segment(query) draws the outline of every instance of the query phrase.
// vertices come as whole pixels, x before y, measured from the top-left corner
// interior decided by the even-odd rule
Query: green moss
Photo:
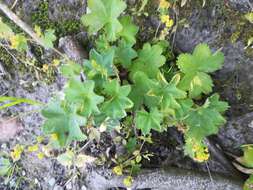
[[[4,63],[3,64],[7,65],[11,65],[13,61],[13,59],[11,55],[7,52],[8,51],[4,49],[4,48],[0,46],[0,61]]]
[[[48,1],[42,1],[39,6],[37,11],[33,13],[31,18],[33,26],[37,25],[41,27],[42,30],[50,29],[54,29],[57,37],[58,38],[71,34],[77,33],[80,31],[81,25],[80,21],[74,20],[68,20],[61,22],[57,22],[50,20],[48,10],[49,12],[49,5]]]

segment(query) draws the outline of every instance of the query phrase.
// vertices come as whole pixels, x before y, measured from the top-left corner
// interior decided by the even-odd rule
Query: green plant
[[[208,153],[204,140],[208,135],[216,134],[225,121],[222,115],[228,107],[227,103],[220,101],[218,94],[213,94],[201,105],[198,101],[203,94],[207,95],[212,92],[213,83],[211,78],[208,74],[220,69],[224,61],[224,55],[220,52],[212,53],[209,47],[205,44],[199,44],[192,54],[181,54],[177,61],[178,71],[167,81],[163,67],[169,64],[163,54],[167,49],[159,43],[145,43],[142,49],[135,50],[134,45],[136,41],[135,36],[138,30],[131,20],[129,16],[120,16],[127,6],[122,0],[89,0],[90,13],[82,17],[82,22],[87,26],[90,35],[97,33],[98,37],[95,48],[90,51],[89,59],[82,65],[70,63],[63,65],[62,73],[70,79],[64,91],[65,98],[49,104],[42,112],[47,121],[43,128],[46,134],[56,134],[59,138],[59,145],[68,145],[74,140],[82,140],[86,139],[83,133],[88,130],[84,126],[100,127],[106,120],[117,121],[122,125],[127,118],[129,122],[124,126],[133,132],[135,128],[140,129],[143,136],[151,135],[152,129],[162,133],[169,127],[174,126],[183,131],[186,138],[185,153],[196,160],[201,161],[208,159]],[[85,82],[77,78],[83,72],[86,77]],[[108,121],[106,128],[113,129]]]
[[[252,190],[253,188],[253,145],[251,144],[246,144],[248,145],[243,145],[242,148],[243,152],[243,156],[236,158],[236,161],[240,163],[238,165],[235,161],[234,164],[237,169],[244,173],[249,175],[249,177],[246,181],[244,185],[243,190]]]
[[[208,149],[204,142],[207,136],[217,133],[219,129],[226,121],[222,115],[228,108],[228,103],[219,100],[219,94],[214,94],[202,101],[206,96],[212,93],[213,82],[209,74],[221,68],[225,58],[221,52],[212,53],[209,47],[205,44],[200,44],[194,49],[193,54],[181,54],[176,61],[177,68],[172,69],[173,62],[167,61],[165,56],[168,46],[166,42],[157,40],[145,43],[141,49],[137,49],[136,35],[139,28],[133,23],[129,15],[121,15],[127,6],[123,0],[88,0],[88,5],[90,12],[82,17],[82,22],[88,29],[90,35],[96,35],[97,39],[94,43],[94,48],[90,50],[89,57],[83,64],[77,64],[63,56],[61,62],[65,63],[61,67],[61,73],[69,79],[63,92],[63,96],[55,97],[42,111],[45,121],[43,128],[44,133],[51,136],[51,140],[56,147],[65,148],[79,141],[93,140],[95,130],[105,131],[116,130],[121,133],[120,139],[113,139],[118,142],[124,142],[128,155],[112,159],[116,164],[113,171],[121,176],[123,169],[129,173],[129,177],[124,180],[126,185],[130,185],[132,180],[131,176],[139,171],[142,159],[148,159],[153,155],[142,150],[144,143],[152,143],[152,130],[163,132],[169,127],[175,127],[183,133],[185,138],[185,154],[200,162],[206,161],[209,157]],[[38,35],[43,39],[45,48],[52,48],[55,39],[52,30],[48,30],[45,35]],[[63,162],[70,160],[75,156],[71,153],[58,158]],[[12,31],[7,28],[5,30],[9,36],[13,36]],[[18,44],[23,44],[25,40],[19,40]],[[42,33],[37,29],[37,34]]]

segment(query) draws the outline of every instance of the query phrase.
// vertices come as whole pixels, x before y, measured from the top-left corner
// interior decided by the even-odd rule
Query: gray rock
[[[70,36],[65,36],[67,37],[60,38],[59,43],[59,48],[63,50],[63,51],[69,58],[78,62],[80,62],[84,59],[88,57],[88,55],[86,51],[80,43],[74,37]]]
[[[215,190],[242,190],[242,182],[235,180],[231,178],[226,178],[212,173],[212,177],[205,173],[200,173],[192,171],[186,170],[179,170],[175,168],[170,168],[167,170],[157,170],[151,171],[145,170],[139,175],[135,178],[131,189],[146,189],[144,188],[155,190],[183,190],[187,189],[192,190],[204,190],[208,189]],[[106,173],[97,171],[93,171],[87,176],[86,181],[87,186],[89,190],[106,190],[112,188],[120,187],[124,187],[123,180],[125,176],[121,177],[113,176],[110,172]]]
[[[86,0],[50,0],[49,3],[49,18],[54,21],[58,21],[73,20],[79,20],[82,15],[86,12]]]
[[[253,10],[253,1],[251,0],[228,0],[229,5],[233,7],[236,10],[243,12],[250,12],[248,11]]]
[[[49,17],[52,21],[56,21],[60,22],[68,20],[79,20],[82,15],[86,12],[86,8],[87,0],[49,0]],[[26,22],[30,22],[32,13],[36,12],[42,0],[24,0],[22,1],[18,1],[16,5],[14,10],[20,14],[22,15],[22,20],[23,18]],[[7,5],[12,6],[14,2],[14,0],[4,0]]]
[[[225,127],[221,129],[217,139],[219,144],[221,145],[223,149],[230,152],[234,154],[238,154],[240,150],[240,146],[244,144],[253,144],[253,112],[252,112],[250,113],[249,113],[229,121]]]

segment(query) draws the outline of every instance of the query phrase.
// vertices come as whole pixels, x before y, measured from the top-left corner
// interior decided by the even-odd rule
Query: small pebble
[[[56,181],[55,178],[50,178],[52,179],[49,179],[48,183],[51,187],[54,186]]]

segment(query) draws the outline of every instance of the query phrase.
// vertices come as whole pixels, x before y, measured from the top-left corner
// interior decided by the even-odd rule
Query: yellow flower
[[[119,175],[123,175],[123,170],[122,166],[118,165],[120,166],[115,166],[113,169],[113,171],[115,174],[121,176]]]
[[[165,25],[167,28],[171,28],[174,24],[174,21],[171,19],[165,23]]]
[[[173,26],[174,24],[173,18],[172,20],[169,15],[162,15],[160,18],[162,23],[164,23],[167,29],[168,28],[169,28]]]
[[[196,156],[195,157],[196,161],[203,162],[208,160],[210,156],[208,152],[202,151],[198,152],[196,152]]]
[[[49,68],[48,64],[44,64],[42,70],[45,72],[47,72]]]
[[[128,177],[124,178],[123,182],[126,187],[131,187],[133,182],[133,178],[130,176],[126,176]]]
[[[56,133],[52,133],[54,134],[51,134],[51,138],[53,141],[57,141],[58,139],[58,135]]]
[[[22,152],[23,154],[24,147],[21,145],[17,144],[14,148],[12,152],[11,151],[11,156],[14,162],[18,161],[21,157]]]
[[[42,136],[38,136],[36,139],[38,143],[41,143],[44,139],[44,137]]]
[[[42,37],[42,35],[41,28],[37,25],[35,25],[34,29],[36,33],[38,36],[38,37]]]
[[[40,152],[37,154],[37,156],[40,160],[44,158],[45,157],[44,153]]]
[[[162,15],[160,18],[162,23],[165,23],[169,21],[170,20],[170,16],[168,15]]]
[[[159,7],[160,8],[164,9],[168,9],[170,7],[170,3],[168,1],[164,0],[160,0]]]
[[[28,148],[29,153],[30,152],[34,152],[38,151],[39,147],[38,148],[38,144],[34,144],[36,145],[30,146]]]
[[[60,63],[60,60],[58,59],[54,59],[53,62],[53,66],[57,67]]]

